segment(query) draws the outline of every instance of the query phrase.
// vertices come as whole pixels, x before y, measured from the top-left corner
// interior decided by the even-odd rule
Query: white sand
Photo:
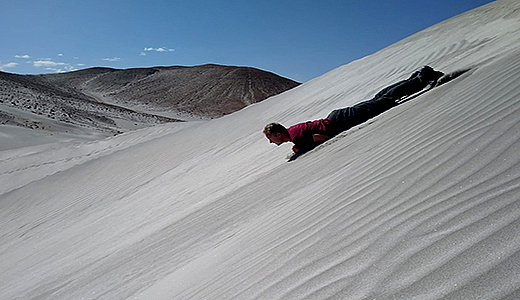
[[[520,299],[520,1],[499,1],[443,22],[381,51],[323,75],[295,89],[220,119],[186,125],[174,124],[145,129],[97,142],[42,145],[0,152],[0,299],[286,299]],[[382,87],[405,77],[425,63],[447,72],[473,66],[470,72],[350,130],[297,160],[287,163],[290,145],[275,147],[260,133],[266,122],[279,121],[287,125],[325,116],[333,109],[368,99]]]

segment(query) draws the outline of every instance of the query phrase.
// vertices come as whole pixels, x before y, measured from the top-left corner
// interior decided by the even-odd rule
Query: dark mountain
[[[92,68],[67,73],[36,75],[19,75],[0,72],[0,124],[11,124],[36,129],[50,129],[41,118],[109,133],[116,133],[160,123],[180,121],[184,119],[203,119],[219,117],[239,110],[250,104],[258,102],[299,85],[299,83],[269,72],[247,67],[238,67],[214,65],[203,66],[187,67],[176,66],[172,67],[137,68],[131,69]],[[39,116],[38,121],[32,120],[30,114]]]
[[[186,67],[179,66],[169,67],[141,68],[120,70],[105,68],[96,68],[61,74],[55,74],[39,75],[45,81],[62,86],[71,86],[76,90],[102,101],[118,105],[143,108],[155,111],[165,111],[187,113],[202,117],[217,117],[237,111],[250,104],[258,102],[297,86],[299,83],[272,73],[249,67],[239,67],[215,65],[202,65],[204,66]]]

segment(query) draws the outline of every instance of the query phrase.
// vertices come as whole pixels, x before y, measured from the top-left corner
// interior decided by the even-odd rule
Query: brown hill
[[[97,68],[62,74],[41,75],[45,80],[62,86],[73,85],[74,89],[102,101],[122,106],[154,111],[176,112],[192,114],[199,117],[210,118],[219,117],[239,110],[250,104],[258,102],[297,86],[299,83],[272,73],[249,67],[239,67],[215,65],[209,65],[190,67],[176,66],[119,70],[104,68]]]
[[[136,111],[108,103],[103,103],[77,90],[71,85],[65,84],[61,85],[49,83],[41,77],[32,75],[18,75],[0,72],[0,124],[14,125],[31,129],[55,132],[72,132],[74,128],[78,127],[105,134],[115,134],[136,128],[149,126],[153,124],[178,121],[174,119]]]
[[[192,67],[161,67],[128,69],[122,70],[107,68],[92,68],[67,73],[36,75],[19,75],[0,72],[0,123],[21,126],[34,129],[51,130],[53,122],[63,123],[106,133],[113,134],[159,123],[180,121],[186,118],[202,119],[219,117],[239,110],[250,104],[258,102],[299,85],[299,83],[269,72],[247,67],[238,67],[214,65],[205,65]],[[39,117],[31,119],[31,115]]]

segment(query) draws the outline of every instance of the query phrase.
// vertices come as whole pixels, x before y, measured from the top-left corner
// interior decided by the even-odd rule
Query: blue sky
[[[0,71],[22,74],[36,74],[69,71],[99,66],[121,68],[181,65],[190,66],[210,63],[257,67],[304,83],[337,67],[373,53],[410,35],[451,17],[493,1],[485,0],[300,0],[186,0],[123,0],[30,0],[24,1],[0,0]]]

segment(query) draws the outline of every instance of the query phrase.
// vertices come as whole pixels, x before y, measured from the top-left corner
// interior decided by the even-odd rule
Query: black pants
[[[362,102],[350,107],[333,110],[327,117],[333,121],[331,125],[332,125],[331,135],[335,135],[352,127],[360,124],[372,118],[397,105],[396,101],[405,96],[410,95],[419,91],[426,87],[427,83],[421,81],[419,77],[415,76],[406,80],[401,81],[385,88],[378,93],[373,99]]]

